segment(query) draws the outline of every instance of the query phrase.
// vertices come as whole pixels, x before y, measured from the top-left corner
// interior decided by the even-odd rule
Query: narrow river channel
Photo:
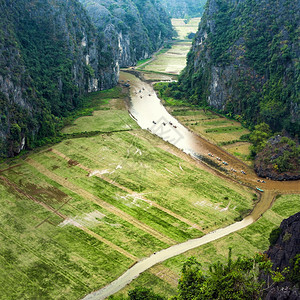
[[[262,195],[262,199],[252,212],[252,214],[241,221],[220,229],[214,231],[200,238],[193,239],[170,247],[153,254],[149,257],[141,260],[129,269],[121,276],[117,279],[105,287],[86,296],[83,300],[103,300],[119,291],[136,278],[142,273],[155,265],[173,257],[195,248],[216,240],[242,229],[248,226],[257,220],[261,215],[264,212],[271,206],[274,196],[274,194],[268,192]]]

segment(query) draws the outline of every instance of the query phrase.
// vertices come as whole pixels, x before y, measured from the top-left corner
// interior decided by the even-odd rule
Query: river
[[[300,181],[279,181],[265,180],[265,183],[258,182],[259,177],[255,173],[253,169],[234,156],[190,131],[186,127],[179,123],[177,119],[170,115],[157,96],[152,86],[148,83],[138,78],[132,74],[121,72],[120,78],[125,81],[129,80],[131,85],[130,90],[131,99],[129,109],[131,114],[141,128],[149,130],[153,134],[157,135],[166,141],[172,144],[184,152],[196,158],[199,155],[209,158],[208,153],[213,153],[215,157],[220,157],[222,161],[226,161],[228,165],[222,167],[228,170],[228,176],[245,184],[253,188],[258,187],[267,190],[271,190],[280,193],[300,193]],[[231,172],[232,167],[238,172]],[[246,175],[240,172],[245,171]]]

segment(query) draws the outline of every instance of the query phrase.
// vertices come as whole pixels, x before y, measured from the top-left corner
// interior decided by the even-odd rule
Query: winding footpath
[[[217,240],[228,235],[246,227],[255,222],[260,217],[262,213],[269,209],[276,194],[269,192],[265,192],[262,196],[261,200],[255,207],[252,213],[241,221],[220,229],[214,231],[200,238],[192,239],[152,254],[150,257],[143,259],[134,265],[117,279],[105,287],[86,296],[82,300],[103,300],[119,291],[130,283],[142,273],[155,265],[175,256],[179,255],[187,251]]]

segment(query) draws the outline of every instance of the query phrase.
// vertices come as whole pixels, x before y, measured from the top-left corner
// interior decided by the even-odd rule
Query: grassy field
[[[242,135],[251,133],[238,122],[226,118],[207,110],[197,109],[181,106],[175,106],[169,105],[169,111],[184,125],[193,131],[199,134],[212,143],[216,144],[223,148],[228,152],[236,156],[248,164],[253,162],[249,159],[250,151],[249,149],[250,143],[241,140]]]
[[[201,169],[189,160],[163,150],[171,146],[146,131],[139,129],[126,112],[121,88],[106,92],[94,93],[89,96],[87,108],[93,106],[97,109],[92,115],[77,118],[72,125],[64,129],[64,133],[73,133],[95,131],[107,132],[88,138],[71,138],[42,151],[36,151],[27,156],[12,160],[0,165],[1,215],[0,219],[1,229],[0,260],[4,270],[0,276],[2,299],[32,298],[45,299],[78,299],[94,289],[98,289],[117,277],[136,261],[154,252],[188,239],[198,237],[221,226],[232,223],[243,211],[251,209],[253,205],[253,195],[250,190],[220,179]],[[150,275],[162,273],[158,268]],[[173,153],[180,152],[174,148]]]
[[[197,32],[199,23],[200,22],[200,18],[193,18],[186,24],[184,23],[184,19],[172,19],[172,24],[175,28],[178,33],[178,35],[177,39],[182,40],[183,40],[187,39],[187,35],[192,32],[195,33]]]
[[[241,256],[252,257],[257,252],[262,252],[267,250],[269,246],[268,238],[272,230],[278,227],[282,220],[300,211],[300,195],[283,195],[278,197],[272,208],[265,213],[257,222],[242,230],[216,241],[200,247],[168,260],[162,264],[156,266],[144,273],[128,286],[113,297],[115,299],[121,299],[123,295],[127,294],[128,290],[132,289],[136,286],[145,286],[153,288],[155,292],[168,297],[174,295],[176,291],[177,282],[180,274],[183,263],[188,257],[195,256],[201,263],[204,269],[207,269],[209,265],[212,261],[217,261],[226,262],[228,255],[228,248],[232,247],[232,253],[234,258]]]
[[[117,130],[130,130],[138,127],[135,121],[131,119],[128,119],[128,112],[124,110],[117,109],[115,110],[101,110],[93,112],[93,115],[91,116],[82,117],[76,120],[72,125],[66,127],[61,131],[68,134],[72,133],[76,133],[88,131],[96,131],[109,132]]]
[[[179,74],[186,64],[186,57],[191,45],[190,43],[186,43],[180,42],[181,43],[174,44],[171,49],[159,55],[158,55],[156,59],[150,63],[142,67],[142,70],[149,71],[155,71],[157,72]]]
[[[170,74],[174,74],[178,75],[182,71],[186,65],[186,57],[188,53],[192,43],[192,41],[187,39],[187,35],[192,32],[196,33],[201,18],[194,18],[189,21],[188,25],[184,23],[184,19],[172,19],[172,24],[175,28],[178,33],[178,36],[176,42],[172,44],[171,49],[164,49],[158,53],[155,59],[144,65],[137,69],[141,70],[148,72],[156,72]],[[137,66],[148,61],[147,59],[142,61],[138,62]]]
[[[46,209],[38,203],[18,192],[8,184],[0,184],[1,220],[0,237],[1,241],[0,252],[1,273],[0,277],[1,287],[1,299],[75,299],[109,281],[125,270],[133,263],[132,259],[128,258],[99,240],[74,226],[58,226],[63,220],[60,216]],[[48,202],[58,202],[59,198],[48,198],[44,195]],[[57,190],[53,187],[49,192],[54,194]],[[74,196],[71,203],[78,201]]]

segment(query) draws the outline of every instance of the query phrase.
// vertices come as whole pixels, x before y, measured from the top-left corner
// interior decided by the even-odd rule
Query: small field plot
[[[182,40],[187,39],[187,35],[192,32],[192,33],[196,33],[198,29],[199,21],[200,23],[201,18],[191,18],[187,24],[186,24],[184,19],[172,19],[172,24],[175,28],[175,29],[178,33],[178,39]]]
[[[228,250],[231,246],[233,258],[240,256],[253,257],[256,253],[266,251],[270,245],[269,238],[271,231],[277,228],[283,220],[300,211],[300,195],[282,195],[277,199],[272,208],[265,213],[257,222],[244,229],[218,240],[202,246],[196,249],[192,250],[168,260],[163,263],[156,266],[145,272],[128,286],[118,293],[116,296],[126,295],[128,291],[137,286],[146,286],[151,288],[156,292],[167,297],[173,296],[176,292],[177,283],[180,277],[180,273],[184,262],[188,257],[195,256],[202,265],[205,271],[212,262],[220,261],[224,263],[228,260]]]
[[[127,111],[121,110],[100,110],[93,112],[93,116],[87,116],[78,118],[72,125],[67,127],[62,130],[63,133],[74,133],[94,131],[99,131],[106,132],[126,130],[130,130],[133,128],[137,128],[137,124],[129,116]]]
[[[187,43],[179,43],[174,45],[173,45],[171,49],[168,50],[168,51],[157,56],[157,58],[148,64],[146,64],[143,68],[143,70],[148,71],[160,72],[164,73],[175,74],[179,74],[183,69],[186,65],[186,58],[187,54],[190,50],[191,44]]]
[[[251,143],[247,142],[238,142],[231,144],[222,146],[222,148],[226,150],[228,152],[238,157],[242,160],[250,165],[252,164],[252,161],[248,158],[250,154],[250,147]]]
[[[191,109],[184,107],[170,107],[171,113],[184,125],[196,133],[202,136],[209,141],[220,146],[228,152],[236,156],[248,164],[252,164],[249,159],[250,151],[249,149],[250,143],[241,140],[242,136],[250,133],[248,129],[244,128],[239,122],[220,116],[210,111],[199,109]]]

